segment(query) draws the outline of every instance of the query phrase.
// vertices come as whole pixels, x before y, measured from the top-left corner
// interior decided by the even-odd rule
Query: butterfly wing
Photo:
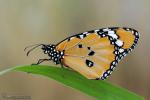
[[[134,48],[138,40],[139,36],[138,32],[132,29],[128,28],[121,28],[115,27],[117,28],[104,28],[102,29],[85,32],[74,36],[72,36],[64,40],[57,45],[56,49],[60,51],[64,51],[64,58],[62,59],[62,63],[66,66],[67,66],[80,73],[84,76],[89,79],[104,79],[111,74],[111,73],[120,59],[121,59],[129,52]]]

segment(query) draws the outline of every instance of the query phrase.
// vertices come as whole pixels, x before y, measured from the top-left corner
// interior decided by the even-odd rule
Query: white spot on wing
[[[106,28],[107,29],[103,29],[103,31],[110,31],[110,29]]]
[[[121,46],[123,45],[123,41],[122,41],[118,39],[117,39],[116,43],[115,41],[116,45]]]
[[[120,54],[121,53],[124,52],[124,49],[120,48],[122,49],[119,49]]]
[[[71,37],[70,40],[74,39],[76,37]]]
[[[118,37],[115,33],[114,31],[108,31],[108,35],[115,39],[119,38]]]
[[[79,35],[82,40],[84,38],[83,35]]]
[[[114,34],[116,32],[112,31],[108,31],[108,34]]]
[[[137,37],[139,35],[137,31],[135,34]]]
[[[100,30],[95,30],[93,31],[98,32]]]
[[[87,34],[89,32],[85,32],[82,34]]]

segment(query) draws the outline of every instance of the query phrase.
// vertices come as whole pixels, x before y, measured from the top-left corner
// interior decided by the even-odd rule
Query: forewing
[[[84,76],[89,79],[104,79],[111,74],[111,73],[120,59],[121,59],[129,52],[134,48],[138,40],[139,36],[138,32],[132,29],[128,28],[121,28],[115,27],[117,28],[107,28],[96,30],[91,31],[82,33],[68,38],[58,44],[56,49],[60,51],[64,51],[64,58],[62,59],[62,63],[67,66],[80,73]]]

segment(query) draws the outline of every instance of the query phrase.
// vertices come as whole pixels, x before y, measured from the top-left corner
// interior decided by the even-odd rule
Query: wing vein
[[[68,50],[76,46],[80,43],[81,43],[84,38],[79,41],[79,42],[72,46],[66,49],[63,50]],[[88,43],[94,40],[94,41],[98,40],[94,38],[92,40],[85,42]],[[92,33],[91,32],[91,34],[92,34]],[[94,33],[93,32],[93,34],[94,34]],[[86,38],[86,37],[85,36],[85,38]],[[66,47],[67,47],[67,46],[66,45]],[[87,47],[87,46],[86,45],[86,47]]]

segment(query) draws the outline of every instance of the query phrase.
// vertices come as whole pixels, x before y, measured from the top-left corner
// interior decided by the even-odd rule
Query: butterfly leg
[[[41,63],[45,61],[49,61],[51,59],[39,59],[37,63],[31,65],[39,65]]]
[[[65,68],[64,67],[62,63],[60,59],[59,62],[61,66],[61,68]]]
[[[39,59],[37,63],[30,64],[32,65],[30,66],[38,65],[43,62],[45,61],[49,61],[51,59]],[[26,72],[30,74],[32,72]]]

